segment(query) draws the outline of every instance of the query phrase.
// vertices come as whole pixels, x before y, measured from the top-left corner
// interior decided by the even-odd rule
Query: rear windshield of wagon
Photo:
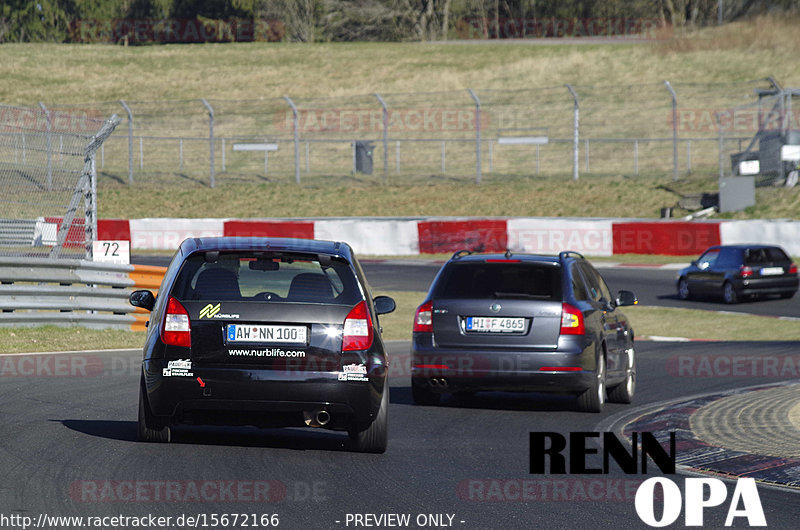
[[[342,259],[314,254],[276,252],[230,252],[224,253],[209,252],[193,254],[185,260],[178,275],[171,294],[181,301],[278,302],[294,302],[353,305],[364,299],[357,279],[350,265]]]
[[[465,262],[450,264],[443,270],[433,296],[442,299],[478,299],[507,298],[545,300],[549,301],[560,300],[562,295],[561,282],[561,268],[552,264],[519,262],[515,263]]]

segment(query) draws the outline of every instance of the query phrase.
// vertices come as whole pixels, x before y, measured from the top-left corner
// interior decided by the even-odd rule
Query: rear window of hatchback
[[[182,266],[172,290],[171,295],[182,301],[272,302],[293,302],[354,305],[364,299],[360,287],[350,266],[346,261],[335,258],[321,258],[316,254],[232,252],[228,253],[199,253],[189,256]]]
[[[550,301],[561,300],[561,268],[549,263],[464,262],[450,264],[443,270],[434,293],[434,297],[444,299],[495,299],[510,298],[544,300]]]

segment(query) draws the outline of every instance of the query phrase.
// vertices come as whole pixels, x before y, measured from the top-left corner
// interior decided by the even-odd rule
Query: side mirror
[[[396,308],[396,304],[394,300],[390,297],[386,296],[377,296],[373,301],[376,312],[378,315],[385,314],[393,312]]]
[[[638,304],[638,300],[633,292],[625,290],[620,290],[618,293],[616,303],[617,306],[630,306]]]
[[[152,292],[148,290],[136,290],[131,293],[129,297],[129,301],[132,306],[144,309],[148,311],[152,311],[156,299]]]

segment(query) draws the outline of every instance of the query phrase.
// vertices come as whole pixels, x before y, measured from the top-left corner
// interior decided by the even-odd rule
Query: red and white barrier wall
[[[288,237],[347,241],[360,255],[411,255],[452,252],[462,249],[490,252],[510,250],[519,252],[556,253],[565,249],[576,250],[590,256],[609,256],[621,254],[698,255],[709,246],[717,244],[752,243],[781,244],[791,255],[800,256],[800,220],[707,221],[538,218],[449,218],[351,218],[291,219],[194,219],[154,218],[125,220],[100,219],[98,240],[130,240],[132,250],[175,249],[185,238],[219,236]]]

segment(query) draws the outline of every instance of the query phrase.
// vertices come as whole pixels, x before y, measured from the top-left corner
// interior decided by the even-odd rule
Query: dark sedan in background
[[[797,266],[780,246],[755,244],[743,245],[722,245],[710,247],[696,260],[679,272],[676,285],[678,296],[684,300],[696,297],[707,296],[721,297],[725,303],[733,304],[745,297],[753,297],[767,295],[775,295],[785,298],[791,298],[798,291],[798,281]]]

